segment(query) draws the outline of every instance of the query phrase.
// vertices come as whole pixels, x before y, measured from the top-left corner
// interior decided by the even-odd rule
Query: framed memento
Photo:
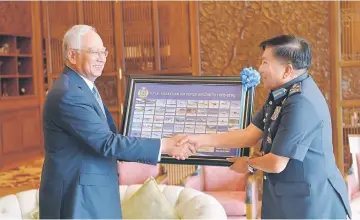
[[[126,97],[124,107],[123,122],[121,134],[128,136],[146,138],[155,138],[170,137],[177,134],[208,134],[226,132],[236,129],[244,129],[250,122],[253,105],[254,89],[246,89],[242,84],[240,77],[198,76],[166,76],[130,75],[128,80]],[[165,154],[161,156],[161,163],[205,165],[228,166],[232,164],[225,159],[229,157],[249,156],[249,148],[232,148],[228,149],[224,148],[203,147],[199,149],[196,155],[192,156],[185,160],[178,160]]]

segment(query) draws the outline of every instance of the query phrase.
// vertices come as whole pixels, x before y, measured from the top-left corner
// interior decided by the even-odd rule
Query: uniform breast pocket
[[[282,196],[287,197],[285,196],[294,197],[305,197],[310,196],[310,188],[311,188],[310,184],[309,184],[305,182],[281,182],[281,181],[275,183],[275,188],[274,186],[275,194],[278,196]]]

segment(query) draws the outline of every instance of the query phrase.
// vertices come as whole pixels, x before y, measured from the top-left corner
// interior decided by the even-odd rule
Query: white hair
[[[63,58],[64,60],[68,60],[68,53],[69,49],[73,48],[74,49],[81,49],[81,42],[82,36],[89,32],[89,31],[93,31],[96,32],[96,30],[94,27],[87,25],[75,25],[69,29],[65,34],[63,40],[62,48],[63,50]]]

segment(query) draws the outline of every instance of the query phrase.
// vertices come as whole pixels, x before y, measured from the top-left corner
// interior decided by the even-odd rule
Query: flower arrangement
[[[259,72],[251,67],[247,67],[249,68],[245,68],[240,72],[240,76],[243,84],[245,88],[256,87],[260,82],[260,76]]]

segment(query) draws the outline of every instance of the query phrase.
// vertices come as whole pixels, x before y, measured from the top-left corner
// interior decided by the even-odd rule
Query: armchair
[[[183,182],[183,186],[192,188],[203,192],[216,198],[224,208],[228,217],[231,218],[245,217],[247,209],[247,202],[248,204],[251,197],[254,201],[254,208],[248,211],[254,212],[256,210],[257,198],[257,189],[254,184],[248,184],[249,174],[241,174],[231,170],[227,167],[209,166],[201,166],[198,173],[186,178]],[[250,214],[255,218],[256,214],[252,213]]]
[[[352,218],[355,219],[359,219],[360,217],[360,186],[359,182],[360,172],[359,168],[360,166],[360,135],[356,135],[350,134],[348,136],[350,152],[352,157],[352,164],[351,171],[347,176],[347,180],[348,194],[352,211]]]
[[[143,184],[150,176],[154,177],[158,184],[167,184],[168,180],[166,172],[160,164],[154,165],[145,164],[133,162],[118,162],[119,185],[124,185]]]

